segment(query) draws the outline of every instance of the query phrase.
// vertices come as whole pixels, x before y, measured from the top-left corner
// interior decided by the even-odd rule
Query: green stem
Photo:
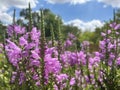
[[[61,59],[60,61],[60,56],[62,52],[62,40],[61,35],[60,22],[58,17],[58,59],[62,65]]]
[[[31,32],[32,28],[32,19],[31,6],[29,2],[29,29]]]
[[[14,9],[13,18],[13,25],[15,25],[15,17],[16,9]]]
[[[46,47],[45,42],[46,44],[45,33],[44,22],[44,18],[43,11],[41,8],[41,25],[40,23],[41,27],[41,39],[40,37],[41,41],[41,46],[40,44],[41,48],[41,82],[42,90],[45,90],[44,81],[45,83],[45,76],[44,78],[45,74],[45,67],[44,69],[45,64],[44,60],[45,54],[45,45]]]

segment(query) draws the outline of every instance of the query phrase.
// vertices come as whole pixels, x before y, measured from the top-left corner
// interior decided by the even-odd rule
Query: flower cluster
[[[7,32],[8,30],[8,38],[6,40],[5,50],[8,58],[8,60],[13,67],[13,73],[11,78],[11,82],[14,83],[18,78],[18,82],[21,86],[25,81],[28,81],[29,79],[29,78],[34,80],[35,82],[36,80],[36,85],[39,85],[40,83],[40,77],[41,77],[38,71],[40,69],[41,65],[41,55],[40,40],[40,36],[41,34],[39,29],[38,31],[35,27],[33,28],[32,28],[31,32],[27,32],[26,29],[16,25],[10,26],[9,25]],[[55,74],[59,73],[61,69],[62,68],[60,63],[56,57],[53,58],[52,55],[54,48],[47,48],[45,52],[44,63],[45,61],[45,76],[47,80],[49,79],[49,75],[50,73]]]
[[[106,88],[110,90],[109,86],[113,84],[114,85],[118,85],[115,83],[118,83],[115,78],[118,78],[116,68],[119,72],[120,60],[119,52],[120,48],[120,41],[119,34],[120,24],[119,24],[114,23],[110,24],[110,29],[103,32],[101,32],[102,39],[99,43],[99,51],[98,51],[91,53],[89,51],[89,47],[90,43],[87,41],[83,41],[81,44],[81,50],[74,50],[68,49],[75,45],[75,43],[74,43],[77,39],[73,34],[69,33],[67,38],[63,45],[61,53],[59,53],[57,43],[52,48],[52,43],[48,43],[48,44],[44,43],[45,50],[42,49],[41,35],[42,36],[41,30],[37,30],[37,28],[33,27],[31,31],[28,32],[24,27],[13,25],[8,26],[7,34],[8,38],[6,38],[5,49],[6,54],[8,61],[11,65],[13,70],[11,74],[12,74],[11,79],[11,83],[16,83],[16,81],[18,85],[29,84],[33,84],[41,88],[45,87],[45,88],[49,89],[60,90],[77,90],[85,88],[87,88],[98,89],[96,88],[102,89]],[[43,51],[45,52],[44,53],[43,58],[42,55]]]

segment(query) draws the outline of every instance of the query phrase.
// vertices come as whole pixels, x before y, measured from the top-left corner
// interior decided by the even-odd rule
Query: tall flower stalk
[[[29,2],[29,9],[28,7],[29,13],[29,31],[33,30],[32,29],[32,11],[31,13],[32,9],[31,11],[31,6]]]
[[[15,18],[16,14],[15,16],[16,12],[16,9],[14,9],[13,18],[13,24],[14,26],[16,22]]]
[[[58,36],[58,59],[61,63],[60,56],[62,52],[62,41],[61,30],[61,26],[60,21],[58,16],[58,34],[57,32]]]
[[[41,85],[43,88],[43,90],[44,90],[45,85],[44,87],[45,83],[45,60],[44,62],[45,52],[46,44],[45,33],[44,20],[44,13],[42,8],[40,12],[41,12],[41,23],[40,21],[41,29],[41,35],[40,39],[41,43],[40,42],[41,52]]]

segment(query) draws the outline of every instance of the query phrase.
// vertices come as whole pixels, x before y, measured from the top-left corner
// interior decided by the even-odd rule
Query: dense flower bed
[[[47,44],[46,40],[44,43],[42,40],[44,36],[42,31],[37,29],[36,27],[33,27],[31,31],[27,31],[25,27],[23,27],[16,25],[12,25],[8,26],[7,33],[7,38],[5,39],[5,43],[1,46],[4,51],[5,51],[5,55],[9,64],[11,65],[10,78],[10,85],[15,87],[12,88],[16,89],[29,90],[27,89],[36,90],[40,89],[43,90],[78,90],[83,89],[88,90],[92,89],[99,90],[105,89],[112,90],[118,90],[119,86],[119,82],[120,72],[119,68],[120,64],[120,53],[119,55],[120,47],[120,38],[119,34],[120,24],[119,24],[114,23],[110,24],[110,29],[105,31],[101,33],[102,38],[103,38],[99,43],[99,51],[98,51],[91,53],[89,51],[89,44],[91,44],[87,41],[82,42],[81,46],[81,50],[80,50],[75,49],[74,51],[68,48],[75,47],[75,43],[76,38],[73,34],[69,33],[68,37],[64,43],[62,44],[62,48],[58,47],[59,43],[59,39],[53,47],[52,44],[53,42],[49,41]]]

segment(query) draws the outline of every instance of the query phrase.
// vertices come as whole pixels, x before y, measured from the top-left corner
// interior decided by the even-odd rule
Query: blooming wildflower
[[[70,52],[69,51],[65,51],[64,54],[61,54],[61,60],[64,66],[65,65],[68,63],[68,59],[70,55],[69,56]]]
[[[62,68],[60,63],[57,58],[52,58],[51,55],[45,55],[45,69],[47,73],[47,74],[52,73],[58,73],[61,69]]]
[[[12,36],[14,31],[13,32],[14,26],[13,25],[9,25],[7,28],[7,32],[9,36]]]
[[[82,51],[81,51],[77,53],[78,61],[79,64],[85,65],[86,63],[86,54]]]
[[[81,74],[80,70],[75,70],[75,77],[78,78],[79,78]]]
[[[8,56],[9,62],[13,64],[13,66],[18,66],[18,62],[20,61],[21,57],[21,49],[13,42],[9,40],[7,40],[8,43],[5,48],[6,51]]]
[[[64,81],[68,79],[68,75],[66,74],[59,74],[61,75],[56,75],[56,80],[59,82],[57,83],[62,83]]]
[[[14,83],[17,75],[17,72],[12,72],[12,74],[11,81],[9,82]]]
[[[38,86],[40,86],[40,81],[37,81],[36,84]]]
[[[54,90],[59,90],[56,84],[52,87],[54,87]]]
[[[22,47],[23,46],[28,44],[27,40],[23,37],[20,37],[19,39],[19,43]]]
[[[68,33],[68,38],[71,40],[76,40],[76,38],[72,33]]]
[[[37,42],[39,41],[40,33],[41,32],[37,31],[38,30],[34,27],[31,32],[30,35],[31,35],[31,39]]]
[[[27,50],[32,49],[36,46],[36,44],[32,42],[30,43],[28,43],[25,47]]]
[[[111,32],[113,31],[109,30],[108,29],[107,34],[111,34]]]
[[[7,38],[8,45],[7,45],[10,49],[17,50],[19,52],[22,50],[13,42],[8,39]]]
[[[100,48],[103,49],[105,48],[106,43],[107,42],[103,41],[98,42],[100,43]]]
[[[118,24],[113,28],[116,30],[120,29],[120,24]]]
[[[7,32],[9,36],[12,36],[13,34],[17,34],[15,35],[20,34],[24,34],[25,32],[25,27],[23,27],[16,25],[10,25],[9,27],[8,25]]]
[[[30,65],[39,67],[40,65],[40,61],[38,60],[31,60]]]
[[[21,85],[25,80],[25,73],[21,72],[20,74],[19,81],[19,85]]]
[[[115,32],[117,36],[118,35],[120,34],[119,32]]]
[[[75,53],[71,53],[69,59],[69,61],[68,61],[71,66],[72,66],[78,63],[77,56],[77,54]]]
[[[90,45],[89,41],[83,41],[83,46],[89,46]]]
[[[102,32],[101,31],[101,36],[106,36],[106,34]]]
[[[94,52],[95,56],[98,56],[99,57],[101,53],[98,52]]]
[[[15,33],[18,34],[24,34],[25,32],[25,27],[23,27],[15,25],[14,28]]]
[[[119,65],[120,65],[120,57],[118,57],[117,60],[116,64]]]
[[[32,50],[31,53],[31,57],[35,59],[40,59],[40,57],[36,51],[34,50]]]
[[[111,28],[115,28],[116,24],[116,22],[114,22],[110,24],[110,26]]]
[[[36,73],[35,76],[34,74],[32,78],[35,80],[38,80],[39,78],[39,77]]]
[[[55,52],[55,47],[51,47],[53,48],[47,48],[45,52],[45,54],[53,54],[54,50]]]
[[[70,84],[72,87],[75,83],[75,78],[71,78],[70,83]]]
[[[72,45],[72,41],[68,39],[67,39],[64,45],[66,47],[68,47]]]

